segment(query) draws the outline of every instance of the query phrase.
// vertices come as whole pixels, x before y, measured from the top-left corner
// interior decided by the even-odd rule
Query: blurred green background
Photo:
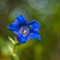
[[[12,33],[14,32],[12,32],[7,29],[7,25],[13,22],[16,17],[17,16],[21,14],[26,18],[28,22],[34,19],[40,23],[41,25],[40,32],[40,36],[41,34],[42,38],[39,42],[39,40],[30,40],[26,42],[27,43],[20,45],[22,46],[17,46],[15,52],[18,56],[19,58],[19,60],[60,60],[60,31],[59,33],[60,27],[59,29],[60,23],[60,0],[0,0],[0,60],[11,60],[10,54],[11,56],[9,49],[8,50],[8,45],[10,45],[13,49],[13,44],[11,42],[8,38],[8,36],[12,37],[13,39],[15,35]]]

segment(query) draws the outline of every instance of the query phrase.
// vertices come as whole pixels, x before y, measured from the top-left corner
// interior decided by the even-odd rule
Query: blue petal
[[[14,34],[18,35],[17,36],[18,42],[22,44],[26,42],[26,38],[19,33],[20,32],[14,31]]]
[[[19,26],[13,23],[9,25],[8,24],[7,28],[12,31],[17,30],[20,28]]]
[[[11,24],[8,26],[7,27],[8,29],[13,31],[14,30],[18,30],[22,24],[25,25],[27,24],[27,22],[21,14],[20,16],[18,16],[16,20]]]
[[[32,21],[27,24],[29,25],[33,24],[37,21],[33,20]]]
[[[17,31],[13,31],[15,35],[16,34],[18,36],[20,36],[20,33]]]
[[[38,34],[39,33],[39,29],[35,28],[36,29],[30,29],[30,32],[33,33]]]
[[[27,38],[27,40],[34,39],[31,35],[28,35]]]
[[[22,44],[26,42],[26,38],[21,35],[22,36],[18,37],[17,36],[18,42]]]
[[[39,28],[40,28],[40,24],[39,23],[35,21],[35,22],[30,25],[32,29]]]
[[[33,39],[37,39],[41,40],[41,36],[37,34],[33,33],[32,32],[31,36]]]
[[[19,21],[20,23],[26,25],[27,23],[26,19],[21,15],[16,17]]]

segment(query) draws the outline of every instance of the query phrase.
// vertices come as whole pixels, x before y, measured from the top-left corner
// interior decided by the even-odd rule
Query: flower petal
[[[30,34],[33,39],[37,39],[41,40],[41,36],[37,34],[33,33]]]
[[[17,36],[18,42],[22,44],[26,42],[26,38],[19,33],[18,31],[14,31],[14,34],[18,35]]]
[[[21,24],[26,25],[27,23],[26,19],[21,15],[16,17],[19,21]]]
[[[29,25],[33,24],[37,21],[33,20],[32,21],[27,24]]]
[[[30,32],[33,33],[38,34],[39,33],[39,29],[37,28],[33,29],[30,29]]]
[[[8,24],[7,28],[12,31],[14,31],[15,29],[15,31],[19,29],[19,26],[13,23],[9,25]]]
[[[39,28],[40,28],[40,24],[39,23],[35,21],[35,22],[31,24],[30,22],[31,25],[30,25],[32,29]]]
[[[21,15],[17,17],[16,18],[16,19],[13,23],[6,27],[8,28],[8,29],[13,31],[14,30],[18,30],[21,25],[26,25],[27,23],[27,22],[23,16]]]
[[[20,36],[20,33],[17,31],[13,31],[15,35]]]
[[[18,41],[18,42],[22,44],[26,42],[26,38],[21,35],[17,37]]]
[[[27,38],[27,40],[34,39],[31,35],[28,35]]]

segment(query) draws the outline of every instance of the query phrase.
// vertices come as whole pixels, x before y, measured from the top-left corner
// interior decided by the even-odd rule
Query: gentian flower
[[[26,40],[34,39],[38,39],[41,40],[41,36],[37,33],[39,33],[40,24],[34,20],[30,21],[32,22],[27,23],[27,20],[21,15],[19,16],[17,16],[15,21],[6,27],[10,30],[13,31],[13,32],[17,37],[18,42],[21,43],[21,44],[26,42]]]

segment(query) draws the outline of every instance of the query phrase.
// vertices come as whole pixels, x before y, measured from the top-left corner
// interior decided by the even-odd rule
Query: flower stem
[[[16,42],[14,45],[14,47],[12,51],[13,55],[15,51],[17,45],[22,45]]]
[[[11,53],[12,55],[11,56],[11,60],[19,60],[17,55],[14,53],[17,45],[22,45],[16,42],[14,45],[14,47]]]

